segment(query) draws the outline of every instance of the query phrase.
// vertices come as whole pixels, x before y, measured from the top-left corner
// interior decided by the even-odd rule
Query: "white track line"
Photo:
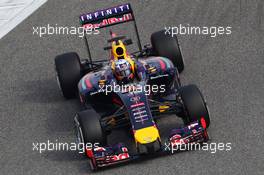
[[[1,0],[0,3],[0,39],[4,36],[10,31],[14,28],[31,14],[47,1],[48,0]]]

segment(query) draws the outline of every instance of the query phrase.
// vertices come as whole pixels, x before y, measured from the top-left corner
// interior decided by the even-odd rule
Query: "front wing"
[[[90,162],[90,166],[92,170],[96,170],[96,169],[126,162],[138,159],[145,155],[137,154],[131,154],[128,149],[124,144],[120,143],[115,145],[107,147],[98,147],[85,150]],[[197,121],[184,127],[175,129],[172,130],[166,143],[160,147],[160,149],[156,153],[173,154],[176,148],[180,148],[188,144],[197,143],[202,143],[208,141],[209,139],[206,128],[203,128],[201,124]]]

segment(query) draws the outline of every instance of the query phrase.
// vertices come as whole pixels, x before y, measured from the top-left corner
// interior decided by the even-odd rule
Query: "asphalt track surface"
[[[167,26],[176,26],[180,24],[187,24],[201,26],[232,26],[232,34],[214,38],[200,35],[180,35],[179,40],[185,60],[186,68],[181,77],[184,84],[192,83],[197,84],[205,96],[211,112],[211,126],[209,130],[212,142],[232,143],[232,149],[228,151],[217,151],[214,155],[208,151],[192,151],[112,168],[101,171],[95,174],[237,174],[264,174],[263,128],[264,84],[264,59],[263,47],[264,17],[263,0],[250,0],[210,1],[206,0],[192,1],[170,0],[154,1],[149,1],[132,2],[143,44],[149,41],[150,34]],[[124,2],[82,0],[76,1],[50,0],[22,23],[0,40],[0,80],[1,84],[0,99],[1,112],[0,125],[0,161],[1,165],[0,174],[90,174],[87,160],[81,157],[75,152],[46,152],[41,154],[32,150],[32,142],[46,142],[47,140],[65,142],[73,142],[73,116],[79,109],[77,100],[66,101],[61,95],[56,84],[54,73],[54,57],[58,54],[70,51],[77,51],[83,58],[88,57],[82,40],[75,36],[57,35],[41,37],[32,34],[32,27],[53,24],[73,26],[78,25],[78,14],[119,4]],[[170,123],[170,119],[165,119],[160,122],[163,127]],[[124,137],[124,133],[120,131],[119,136]]]

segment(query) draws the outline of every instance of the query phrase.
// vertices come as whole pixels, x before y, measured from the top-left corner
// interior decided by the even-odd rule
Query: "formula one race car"
[[[111,44],[103,49],[110,50],[110,58],[105,60],[92,60],[87,37],[84,38],[90,58],[82,61],[76,53],[68,53],[60,55],[55,58],[55,64],[58,83],[65,98],[70,99],[78,96],[82,105],[83,111],[77,113],[74,119],[77,133],[77,139],[79,143],[91,143],[95,146],[85,149],[86,154],[90,161],[90,165],[93,170],[110,165],[132,160],[151,153],[170,152],[164,147],[169,145],[171,147],[193,143],[202,143],[209,139],[207,132],[210,122],[209,114],[206,103],[199,89],[194,85],[182,86],[179,77],[184,68],[184,64],[177,38],[166,35],[164,31],[155,32],[151,36],[151,46],[147,45],[142,48],[139,37],[134,15],[130,3],[86,14],[80,16],[81,25],[86,28],[95,28],[99,29],[105,27],[126,22],[133,22],[136,34],[139,51],[134,53],[129,53],[126,46],[132,44],[132,40],[128,39],[124,36],[119,36],[110,30],[111,37],[107,42]],[[157,118],[168,114],[177,116],[183,119],[185,127],[173,129],[166,141],[167,145],[163,145],[156,122]],[[115,128],[126,127],[133,137],[135,142],[136,154],[132,154],[124,144],[109,145],[107,141],[107,137]]]

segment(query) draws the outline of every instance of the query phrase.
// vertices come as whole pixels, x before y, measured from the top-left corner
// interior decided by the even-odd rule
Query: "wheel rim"
[[[75,116],[74,122],[75,120],[75,125],[76,139],[76,143],[79,144],[83,144],[84,143],[84,139],[82,130],[76,117]],[[85,151],[83,150],[79,150],[83,152]]]
[[[92,159],[89,159],[89,164],[92,171],[95,170],[95,167],[93,163]]]
[[[57,84],[60,90],[61,90],[61,87],[58,75],[56,73],[56,78]]]
[[[78,143],[83,143],[84,142],[83,137],[82,131],[80,127],[77,127],[77,139]]]
[[[56,77],[56,81],[60,91],[63,96],[63,94],[62,89],[59,78],[58,73],[55,67]]]

